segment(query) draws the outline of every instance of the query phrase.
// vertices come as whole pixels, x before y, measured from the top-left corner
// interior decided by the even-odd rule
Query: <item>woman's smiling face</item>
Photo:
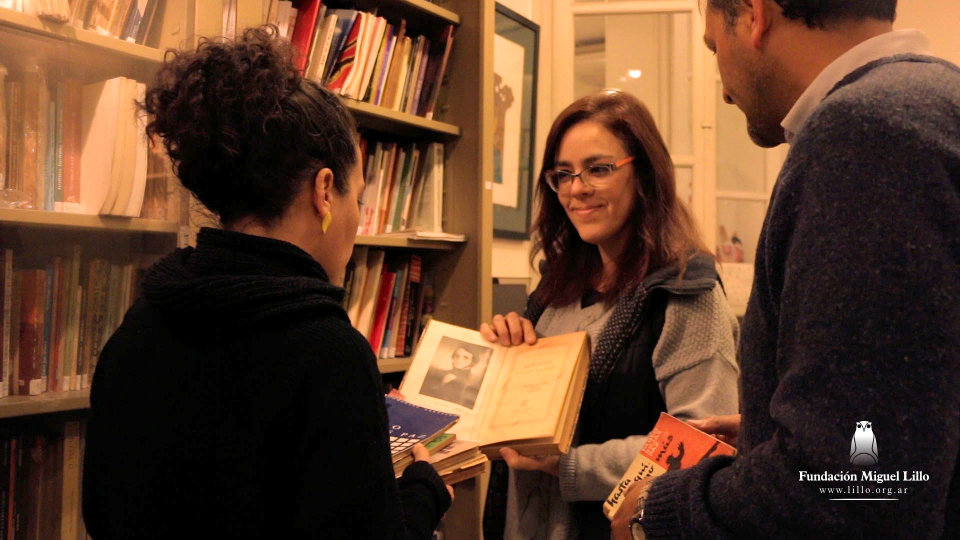
[[[569,182],[568,189],[559,192],[557,197],[583,241],[595,245],[608,256],[616,257],[623,249],[631,233],[627,227],[638,197],[635,185],[633,164],[626,164],[613,171],[600,188],[594,188],[586,184],[578,177]],[[561,140],[553,169],[570,171],[577,173],[592,165],[615,163],[629,156],[620,139],[600,123],[590,120],[584,120],[570,127]]]

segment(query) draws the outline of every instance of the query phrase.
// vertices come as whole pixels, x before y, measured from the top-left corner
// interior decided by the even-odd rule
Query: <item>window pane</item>
[[[745,116],[737,106],[724,103],[722,95],[722,85],[718,78],[715,89],[717,97],[716,123],[717,189],[723,191],[743,191],[765,193],[765,151],[752,142],[747,134]]]
[[[754,263],[756,256],[756,249],[759,235],[765,215],[767,203],[763,201],[749,201],[727,200],[717,200],[717,250],[718,258],[724,262],[739,262]]]
[[[618,88],[636,95],[650,110],[672,154],[692,154],[692,93],[691,80],[692,58],[691,43],[692,21],[690,13],[670,13],[665,14],[603,15],[576,16],[574,20],[575,30],[575,57],[574,61],[575,97],[580,97],[607,88]]]

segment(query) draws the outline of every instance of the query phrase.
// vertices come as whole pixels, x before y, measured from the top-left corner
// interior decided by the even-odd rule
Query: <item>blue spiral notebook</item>
[[[389,422],[390,441],[392,458],[396,461],[410,453],[412,446],[418,442],[425,443],[442,434],[459,420],[459,416],[415,405],[391,396],[385,396],[386,405]]]

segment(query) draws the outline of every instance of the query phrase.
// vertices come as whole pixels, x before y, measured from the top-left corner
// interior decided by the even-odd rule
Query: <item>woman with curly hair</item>
[[[354,120],[336,96],[295,72],[288,49],[269,28],[247,30],[236,42],[205,40],[195,51],[174,53],[161,67],[142,107],[150,117],[147,133],[162,139],[181,182],[221,221],[223,229],[202,228],[195,248],[178,249],[144,273],[141,295],[102,350],[92,387],[83,484],[83,516],[92,538],[230,538],[234,537],[429,538],[453,495],[426,460],[422,446],[398,483],[394,478],[389,448],[387,418],[376,361],[367,341],[353,329],[341,305],[343,276],[356,235],[363,182]]]
[[[649,112],[639,100],[624,92],[609,90],[576,100],[557,117],[548,135],[536,194],[538,205],[533,256],[543,252],[542,280],[529,299],[525,314],[498,315],[480,328],[486,339],[506,345],[536,342],[537,337],[585,330],[591,338],[592,357],[574,445],[566,455],[537,458],[521,456],[508,447],[501,452],[510,469],[493,470],[485,518],[485,536],[530,539],[608,538],[611,530],[600,506],[646,441],[646,436],[664,410],[684,420],[738,412],[736,345],[738,327],[719,285],[713,257],[703,247],[692,219],[676,194],[673,162]]]

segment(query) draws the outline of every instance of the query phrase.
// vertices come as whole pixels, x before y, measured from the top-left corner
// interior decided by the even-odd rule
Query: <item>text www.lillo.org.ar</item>
[[[878,487],[855,485],[848,485],[839,487],[823,487],[819,488],[821,494],[828,495],[874,495],[885,496],[904,495],[908,493],[909,487],[896,488],[888,487]]]

